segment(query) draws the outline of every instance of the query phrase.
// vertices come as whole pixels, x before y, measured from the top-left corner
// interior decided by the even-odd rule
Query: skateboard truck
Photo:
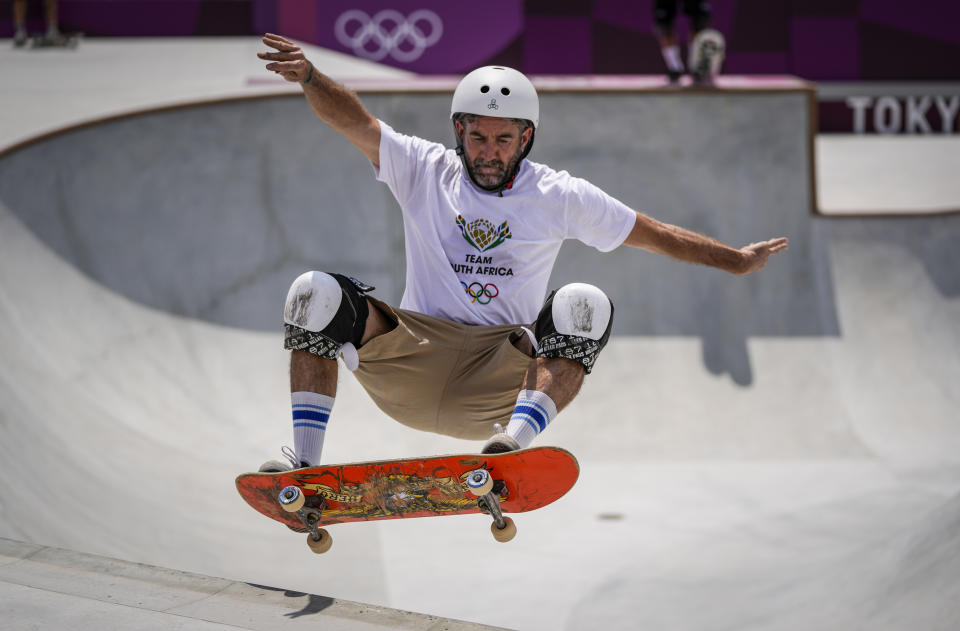
[[[308,532],[307,543],[311,550],[317,554],[321,554],[329,550],[332,545],[332,538],[326,530],[318,527],[323,511],[326,506],[326,500],[321,497],[321,501],[318,507],[305,507],[306,498],[298,486],[287,486],[280,491],[277,499],[284,511],[296,514],[299,518]]]
[[[495,539],[499,542],[508,542],[516,535],[516,526],[511,518],[503,515],[500,503],[500,492],[503,488],[502,481],[495,481],[486,469],[477,469],[467,474],[466,483],[471,493],[478,497],[478,505],[483,512],[487,512],[492,516],[494,521],[491,525],[491,531]]]

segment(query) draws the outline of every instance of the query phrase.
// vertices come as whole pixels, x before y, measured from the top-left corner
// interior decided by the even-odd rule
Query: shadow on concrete
[[[335,599],[326,596],[322,596],[278,588],[252,583],[247,584],[251,586],[260,589],[270,591],[283,592],[283,595],[290,598],[300,598],[307,597],[307,602],[301,610],[285,614],[286,617],[293,618],[298,618],[323,612],[334,604]]]

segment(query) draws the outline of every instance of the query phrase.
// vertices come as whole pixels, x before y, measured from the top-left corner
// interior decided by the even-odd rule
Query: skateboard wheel
[[[278,500],[284,511],[293,513],[301,509],[305,503],[305,497],[298,486],[287,486],[278,494]]]
[[[468,488],[472,494],[479,497],[487,494],[492,490],[494,483],[493,479],[485,469],[479,469],[469,473],[466,480]]]
[[[504,516],[505,525],[502,529],[497,526],[496,522],[491,523],[491,531],[494,537],[499,542],[504,543],[513,539],[517,533],[517,529],[515,523],[510,517]]]
[[[314,539],[312,534],[307,534],[307,543],[312,552],[318,554],[322,554],[328,551],[332,545],[332,539],[327,530],[321,528],[317,530],[321,539]]]

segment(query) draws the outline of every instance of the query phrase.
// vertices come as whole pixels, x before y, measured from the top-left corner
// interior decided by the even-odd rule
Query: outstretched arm
[[[625,245],[667,255],[681,261],[715,267],[734,274],[744,275],[758,271],[763,268],[771,255],[787,249],[789,241],[785,238],[778,238],[762,242],[754,243],[739,249],[728,246],[716,240],[677,226],[663,223],[638,212],[636,222],[633,229],[625,241]]]
[[[266,65],[266,69],[278,73],[288,81],[301,83],[305,95],[316,116],[344,136],[372,162],[374,166],[379,167],[380,126],[378,121],[365,108],[355,93],[321,73],[306,59],[302,50],[294,43],[278,35],[266,34],[262,42],[278,52],[258,52],[258,58],[273,62]]]

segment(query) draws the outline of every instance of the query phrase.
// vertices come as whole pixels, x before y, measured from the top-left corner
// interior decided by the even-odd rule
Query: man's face
[[[474,121],[456,122],[456,131],[462,138],[467,167],[476,182],[484,189],[495,190],[503,185],[519,160],[523,148],[529,140],[533,130],[529,127],[522,131],[517,123],[508,119],[482,116],[477,116]]]

